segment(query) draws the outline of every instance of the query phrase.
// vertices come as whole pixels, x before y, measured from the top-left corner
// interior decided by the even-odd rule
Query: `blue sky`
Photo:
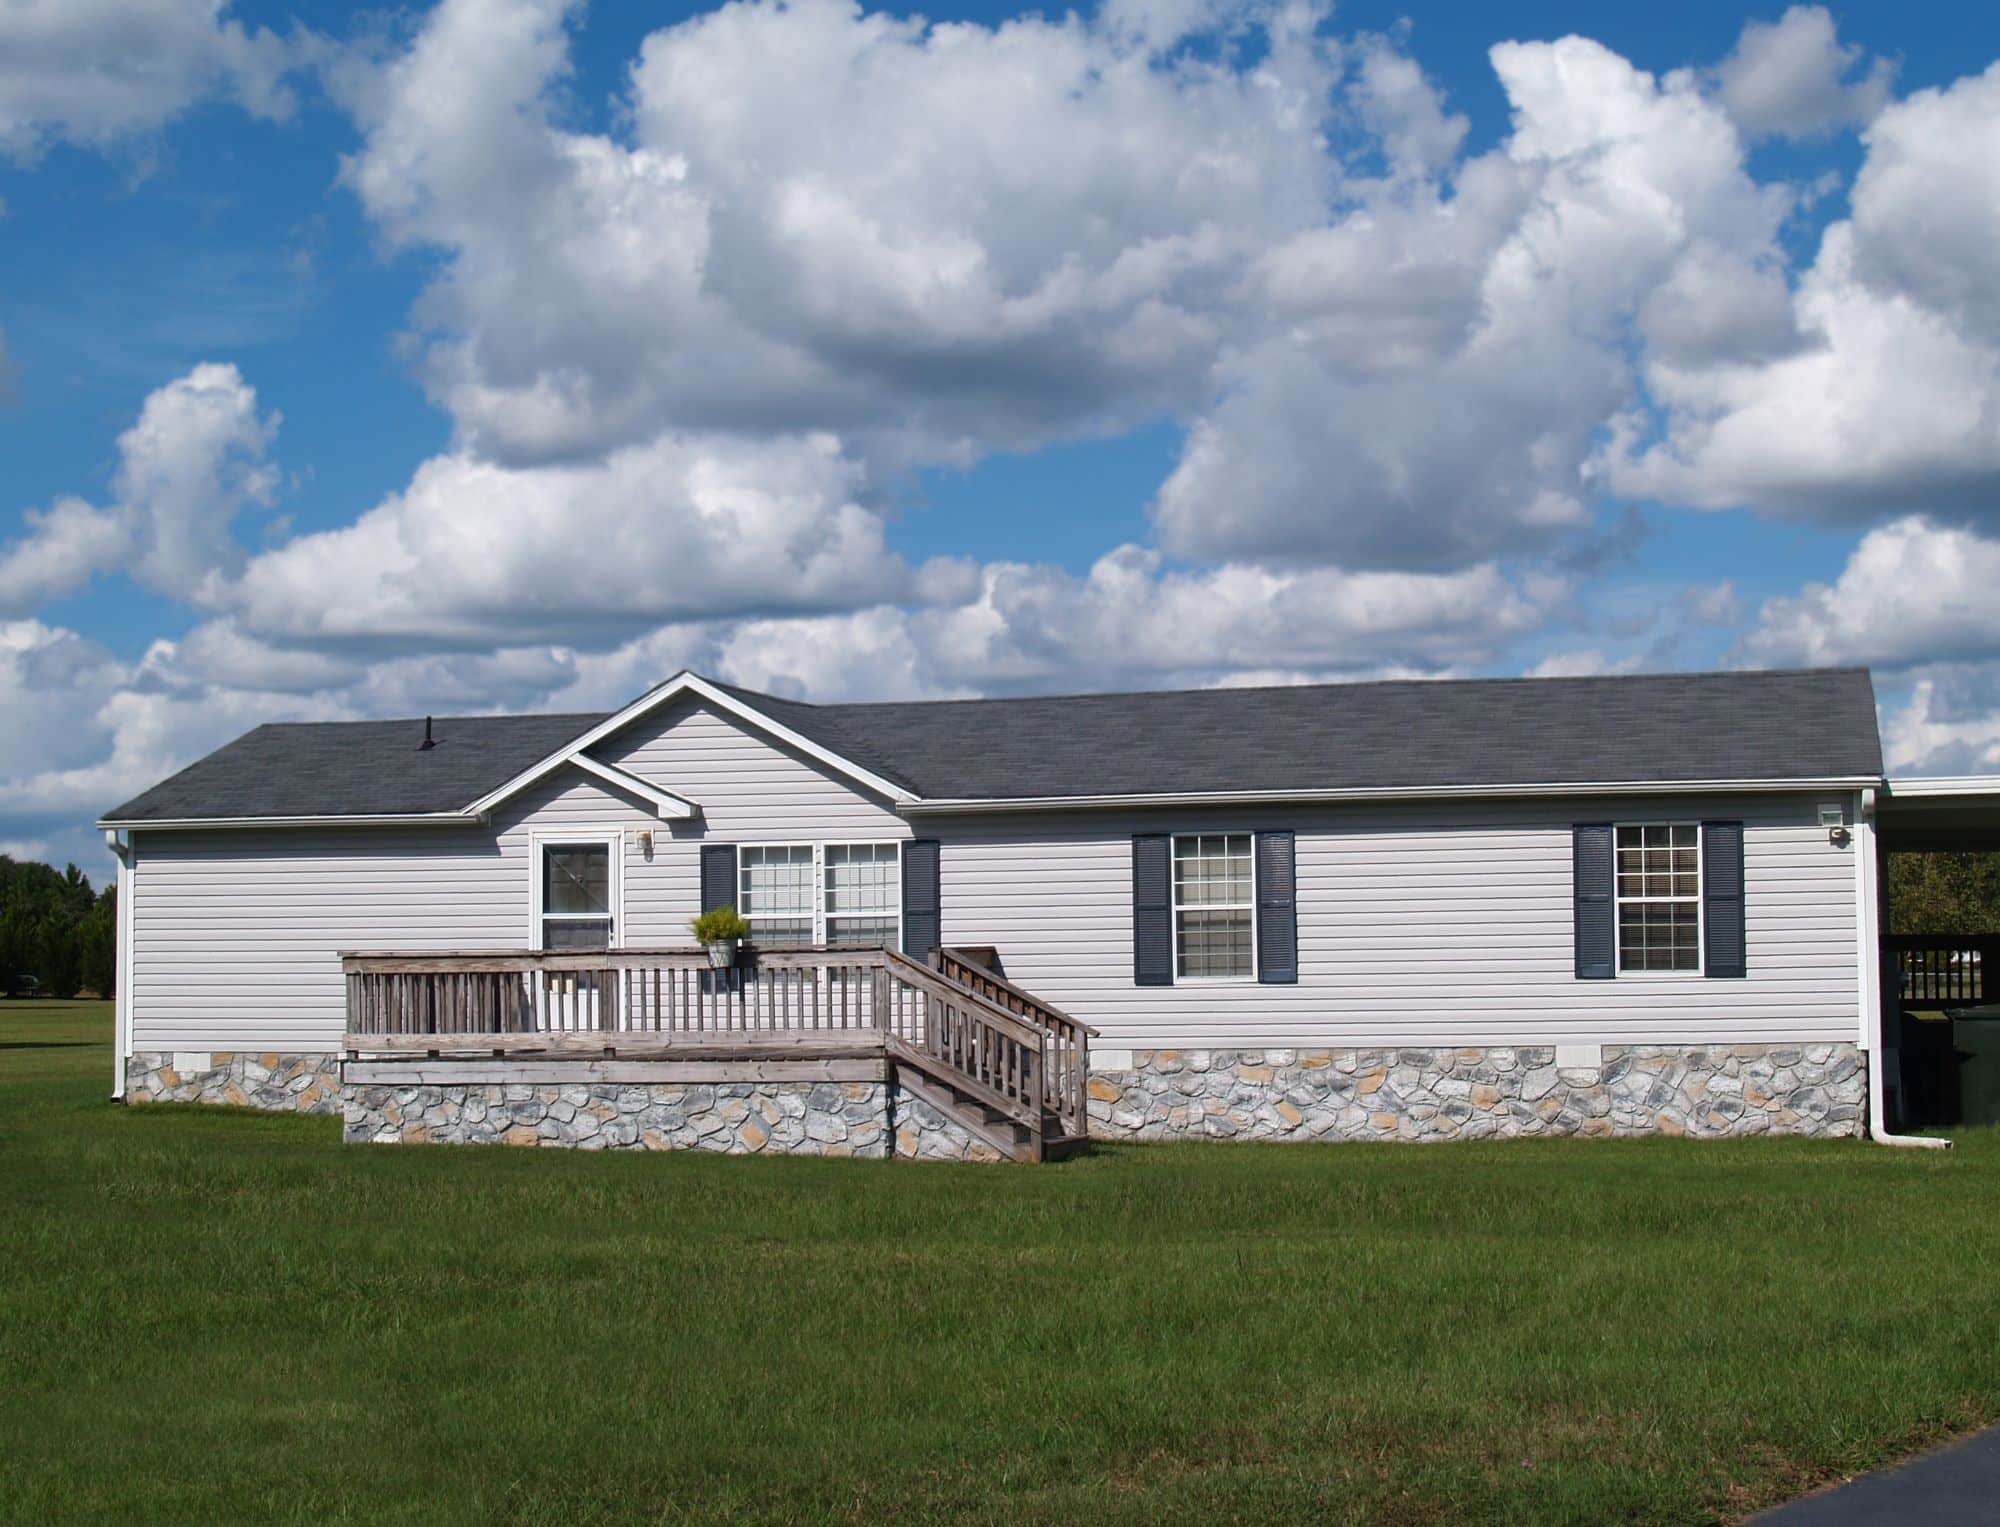
[[[1990,7],[1344,3],[1118,0],[1073,16],[974,5],[880,14],[827,1],[707,8],[481,0],[356,15],[345,6],[113,0],[0,15],[0,451],[0,848],[97,866],[87,824],[102,810],[260,719],[608,705],[682,665],[823,699],[1360,677],[1865,661],[1873,666],[1898,768],[2000,769],[2000,545],[1989,539],[2000,470],[2000,15]]]

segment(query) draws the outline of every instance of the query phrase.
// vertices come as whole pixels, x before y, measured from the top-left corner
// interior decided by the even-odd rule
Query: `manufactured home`
[[[1543,1134],[1882,1134],[1895,1104],[1894,1017],[1912,971],[1968,968],[1882,938],[1883,850],[2000,840],[2000,784],[1886,779],[1868,673],[1820,671],[1405,682],[878,704],[810,704],[681,673],[614,713],[263,725],[108,813],[101,823],[121,864],[116,1095],[341,1112],[349,1138],[1046,1158],[1091,1137],[1418,1141]],[[691,943],[690,919],[728,904],[748,922],[735,955]]]

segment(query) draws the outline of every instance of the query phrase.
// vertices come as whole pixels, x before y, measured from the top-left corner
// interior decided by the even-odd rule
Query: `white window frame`
[[[580,914],[546,914],[545,909],[545,849],[573,846],[604,846],[608,851],[611,930],[608,946],[613,949],[624,947],[625,931],[624,865],[625,833],[623,828],[585,828],[574,830],[539,830],[531,833],[529,866],[530,898],[527,949],[543,949],[543,925],[549,916],[589,921]]]
[[[893,893],[892,907],[887,914],[892,926],[889,945],[900,953],[903,918],[903,840],[877,839],[827,841],[817,845],[815,859],[815,927],[816,943],[823,948],[829,944],[828,929],[833,916],[854,919],[874,914],[831,914],[826,909],[828,886],[826,875],[828,849],[891,846],[894,850],[894,862],[890,880]]]
[[[1614,980],[1685,980],[1702,978],[1706,967],[1705,870],[1703,863],[1703,839],[1701,823],[1678,819],[1650,819],[1614,822],[1612,830],[1612,919]],[[1693,896],[1624,896],[1619,889],[1619,836],[1625,829],[1643,829],[1648,827],[1693,828],[1695,837],[1696,888]],[[1695,908],[1697,936],[1695,965],[1688,969],[1648,970],[1626,968],[1623,959],[1622,928],[1622,908],[1626,903],[1676,902],[1692,901]]]
[[[1229,985],[1256,984],[1259,976],[1259,921],[1257,903],[1256,854],[1256,833],[1250,829],[1210,829],[1176,832],[1170,835],[1168,870],[1170,897],[1170,931],[1172,939],[1173,985]],[[1179,843],[1186,839],[1240,837],[1249,839],[1250,893],[1247,905],[1250,915],[1250,967],[1246,975],[1198,976],[1181,974],[1180,918],[1182,911],[1179,876],[1175,873]],[[1186,910],[1231,911],[1241,909],[1243,904],[1204,903]]]
[[[788,841],[737,843],[735,899],[739,913],[743,915],[750,928],[749,943],[756,946],[757,923],[761,920],[776,920],[765,915],[746,911],[743,906],[744,879],[746,871],[744,856],[749,851],[793,850],[804,849],[811,853],[811,865],[808,916],[812,919],[813,935],[807,947],[814,947],[820,943],[819,935],[822,919],[818,911],[820,863],[819,845],[811,841]]]
[[[743,855],[749,851],[806,849],[811,851],[811,906],[812,934],[810,948],[827,948],[826,874],[827,850],[834,847],[845,848],[890,846],[895,849],[895,865],[891,880],[894,892],[892,946],[900,951],[903,916],[903,859],[907,840],[876,838],[843,839],[815,841],[795,840],[738,843],[736,895],[741,910],[744,868]],[[758,915],[746,912],[744,916],[751,928],[750,943],[754,944]]]

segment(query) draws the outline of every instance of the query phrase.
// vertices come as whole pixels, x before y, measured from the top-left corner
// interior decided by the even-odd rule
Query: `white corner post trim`
[[[1857,902],[1857,974],[1863,1045],[1867,1052],[1870,1139],[1885,1145],[1949,1150],[1953,1142],[1948,1139],[1894,1134],[1888,1130],[1886,1120],[1884,1062],[1885,1017],[1882,986],[1880,881],[1878,871],[1879,850],[1875,830],[1876,791],[1871,788],[1858,792],[1854,834]]]
[[[126,1091],[127,1061],[131,1052],[132,1012],[132,932],[134,925],[134,901],[136,835],[128,834],[122,845],[116,831],[106,831],[105,840],[117,863],[116,886],[116,947],[114,955],[114,1083],[111,1096],[113,1101],[123,1102]]]

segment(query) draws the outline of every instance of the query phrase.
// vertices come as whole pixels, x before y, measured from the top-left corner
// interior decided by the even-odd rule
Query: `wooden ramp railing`
[[[735,966],[716,970],[700,949],[460,952],[354,952],[341,956],[347,987],[347,1050],[354,1055],[385,1053],[492,1058],[495,1054],[612,1052],[622,1057],[647,1054],[768,1055],[773,1043],[820,1041],[871,1045],[887,1057],[919,1096],[995,1147],[1020,1159],[1043,1160],[1052,1144],[1068,1148],[1083,1138],[1088,1029],[951,954],[941,954],[936,969],[884,948],[747,951]]]
[[[1928,936],[1892,935],[1882,940],[1888,998],[1906,1007],[1937,1007],[1985,1004],[2000,998],[2000,989],[1987,974],[2000,958],[2000,936],[1987,935],[1950,938]]]

